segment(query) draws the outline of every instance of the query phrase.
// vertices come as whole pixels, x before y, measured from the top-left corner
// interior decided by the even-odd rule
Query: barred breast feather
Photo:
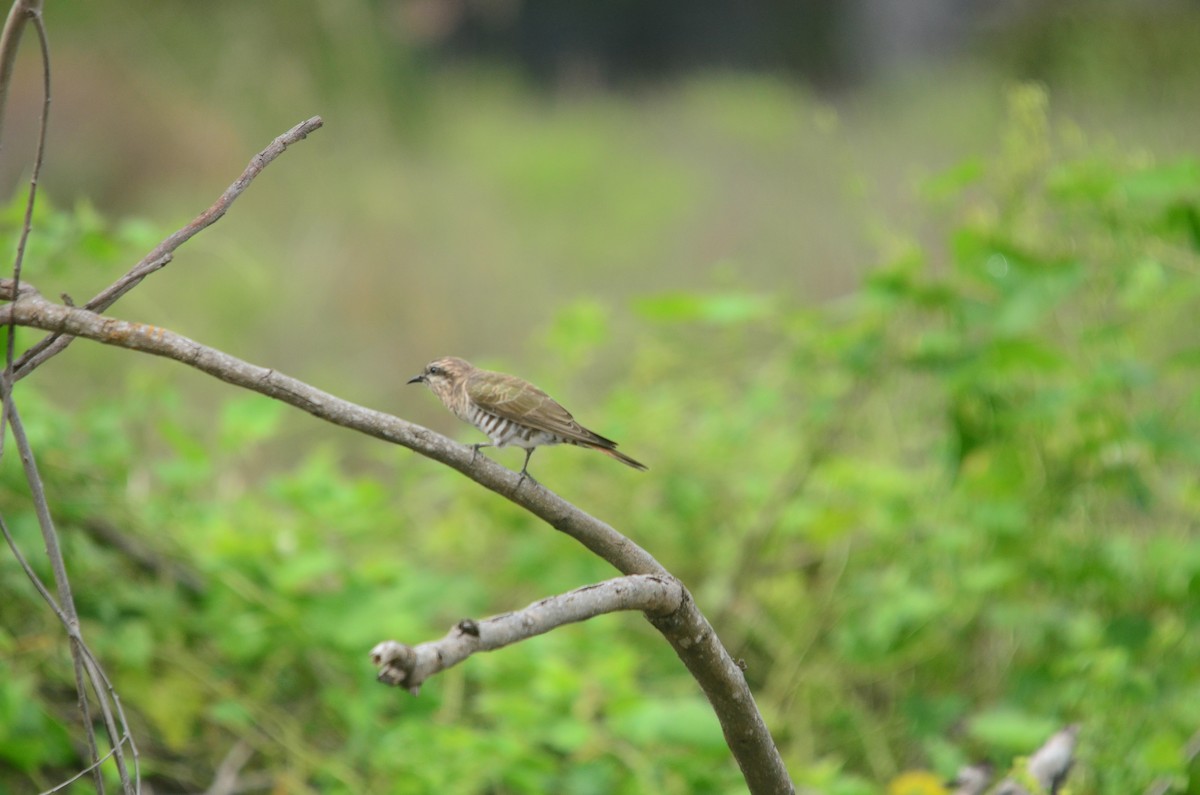
[[[565,441],[562,437],[515,422],[508,418],[484,410],[477,405],[472,405],[468,410],[466,420],[486,434],[496,447],[514,446],[530,449],[539,446],[560,444]]]

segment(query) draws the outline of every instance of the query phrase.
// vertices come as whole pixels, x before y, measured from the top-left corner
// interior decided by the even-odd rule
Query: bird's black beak
[[[424,374],[419,374],[409,379],[405,384],[410,384],[427,381]]]

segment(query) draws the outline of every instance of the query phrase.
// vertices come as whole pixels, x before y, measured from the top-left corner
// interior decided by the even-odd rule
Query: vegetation
[[[1016,90],[999,152],[952,167],[922,188],[946,237],[931,244],[894,234],[881,263],[850,296],[816,307],[726,281],[701,289],[634,299],[629,313],[592,300],[566,307],[539,340],[546,364],[533,377],[653,467],[645,476],[566,449],[542,453],[541,481],[635,537],[688,584],[748,676],[798,784],[833,793],[883,793],[890,782],[925,782],[916,791],[937,792],[936,779],[904,772],[923,767],[944,775],[983,756],[1006,766],[1068,721],[1084,724],[1074,792],[1131,793],[1161,774],[1186,782],[1185,742],[1200,724],[1200,551],[1195,520],[1200,503],[1200,338],[1193,319],[1200,266],[1200,162],[1126,157],[1050,127],[1040,89]],[[707,705],[662,639],[632,616],[608,616],[469,662],[431,682],[417,699],[375,684],[365,652],[382,637],[433,638],[459,618],[494,613],[612,574],[588,554],[503,501],[434,466],[378,444],[346,451],[344,435],[310,441],[308,425],[263,398],[225,394],[213,412],[198,416],[158,366],[131,371],[121,389],[65,397],[32,378],[17,389],[57,516],[86,634],[120,690],[135,727],[145,777],[163,791],[200,789],[239,740],[254,750],[242,776],[287,792],[691,793],[744,791]],[[5,792],[39,792],[78,770],[70,667],[61,631],[9,555],[0,569],[0,775]],[[43,212],[35,239],[61,278],[109,263],[147,237],[141,224],[110,224],[84,209]],[[0,507],[26,551],[41,543],[14,455],[0,460]],[[619,345],[628,368],[589,403],[564,388]],[[103,539],[106,527],[151,553],[138,559]],[[5,235],[17,229],[15,206],[5,214]]]

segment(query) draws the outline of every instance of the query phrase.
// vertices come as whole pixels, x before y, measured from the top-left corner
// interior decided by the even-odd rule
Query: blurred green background
[[[1194,321],[1200,260],[1200,163],[1197,159],[1200,11],[1194,3],[776,3],[302,2],[48,2],[55,90],[44,190],[24,277],[44,292],[84,301],[211,202],[271,138],[313,114],[326,126],[277,160],[222,219],[110,312],[161,326],[470,442],[480,438],[404,380],[437,355],[454,354],[531,378],[652,469],[644,475],[570,448],[541,452],[533,467],[543,484],[628,533],[687,583],[746,673],[799,787],[829,793],[930,793],[961,763],[987,758],[1002,768],[1071,720],[1084,724],[1073,792],[1131,793],[1167,776],[1175,792],[1200,792],[1183,747],[1200,725],[1199,338]],[[515,793],[744,792],[714,717],[670,649],[638,616],[609,616],[465,663],[429,683],[418,699],[376,685],[365,653],[380,639],[433,639],[461,617],[489,615],[613,574],[576,545],[451,472],[167,363],[79,342],[17,388],[62,533],[86,635],[108,668],[137,731],[145,780],[154,792],[202,792],[235,745],[251,751],[238,779],[248,792]],[[82,767],[63,633],[9,555],[0,567],[0,792],[40,792]],[[25,42],[0,154],[6,241],[17,231],[39,100],[37,64]],[[0,508],[31,558],[41,541],[12,450],[0,463]],[[114,533],[145,553],[141,561],[113,545]],[[491,453],[515,469],[519,452]]]

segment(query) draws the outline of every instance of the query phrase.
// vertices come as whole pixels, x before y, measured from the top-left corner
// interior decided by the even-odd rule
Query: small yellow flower
[[[918,770],[910,770],[900,774],[889,783],[887,790],[887,795],[948,795],[948,791],[940,777],[928,771]]]

